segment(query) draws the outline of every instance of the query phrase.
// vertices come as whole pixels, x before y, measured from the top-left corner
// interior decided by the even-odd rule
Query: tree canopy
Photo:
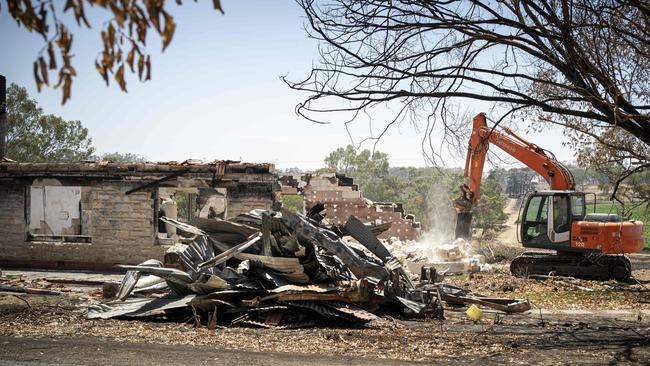
[[[103,23],[100,31],[102,47],[96,58],[95,65],[97,71],[108,85],[112,77],[122,90],[126,91],[125,72],[137,73],[139,80],[149,80],[151,76],[151,56],[147,49],[148,35],[154,32],[161,38],[163,51],[170,45],[175,32],[176,24],[170,10],[170,2],[146,0],[123,1],[115,0],[69,0],[59,2],[35,0],[7,0],[7,7],[10,17],[30,32],[34,32],[41,36],[45,44],[33,64],[33,71],[38,90],[44,85],[62,88],[62,104],[70,98],[73,78],[77,75],[71,59],[75,53],[73,47],[74,32],[66,22],[66,14],[71,14],[79,27],[92,28],[87,16],[87,8],[99,8],[107,12],[110,16],[109,20]],[[220,0],[212,0],[213,8],[223,13]],[[57,73],[56,78],[50,78],[50,72]],[[182,0],[175,0],[176,5],[182,5]],[[4,10],[0,3],[0,11]]]
[[[335,170],[339,173],[362,179],[370,179],[383,176],[388,172],[389,163],[387,154],[377,151],[372,152],[367,149],[359,151],[352,145],[348,145],[344,148],[338,148],[330,153],[324,160],[327,167]]]
[[[94,151],[87,129],[83,127],[80,121],[67,121],[60,117],[52,115],[46,115],[34,100],[29,97],[26,89],[15,84],[11,84],[7,91],[7,117],[6,156],[12,159],[23,162],[71,162],[84,160],[90,158]]]
[[[423,145],[434,163],[442,163],[435,151],[427,151],[441,133],[446,142],[464,146],[467,138],[458,132],[469,130],[469,118],[461,112],[472,100],[494,102],[495,108],[490,112],[496,124],[507,121],[536,130],[558,125],[566,130],[581,162],[604,160],[603,165],[618,165],[621,177],[650,168],[650,8],[645,2],[618,0],[559,1],[537,0],[508,1],[492,0],[413,1],[335,0],[324,3],[312,0],[298,0],[306,15],[308,35],[320,41],[320,58],[304,81],[285,81],[293,88],[310,94],[297,108],[297,112],[313,121],[326,122],[336,118],[331,114],[342,113],[349,122],[362,113],[371,115],[379,104],[395,109],[394,117],[387,126],[409,120],[423,133]]]

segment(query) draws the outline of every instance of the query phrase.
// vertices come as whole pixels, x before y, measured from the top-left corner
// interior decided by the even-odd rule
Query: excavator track
[[[512,274],[518,277],[525,277],[529,275],[549,275],[570,276],[579,278],[599,280],[607,280],[612,279],[622,282],[627,281],[631,275],[631,264],[628,257],[624,255],[594,255],[558,254],[539,252],[526,252],[521,255],[513,259],[510,267]]]

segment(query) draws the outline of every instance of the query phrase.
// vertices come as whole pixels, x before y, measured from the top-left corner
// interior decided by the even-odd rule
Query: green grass
[[[646,250],[650,250],[650,211],[646,211],[646,204],[637,207],[632,210],[630,219],[641,220],[644,224],[644,247]],[[621,214],[622,210],[621,206],[617,203],[596,203],[596,212],[600,213],[604,213]],[[588,212],[593,212],[593,205],[588,205]],[[626,205],[626,209],[629,207]],[[630,207],[634,205],[630,205]]]

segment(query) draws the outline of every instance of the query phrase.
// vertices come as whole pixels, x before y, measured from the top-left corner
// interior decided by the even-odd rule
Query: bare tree
[[[350,120],[380,104],[397,106],[395,117],[386,127],[409,118],[412,122],[423,121],[423,144],[431,145],[431,135],[442,129],[446,142],[453,142],[467,126],[449,115],[473,100],[494,102],[493,118],[498,123],[505,119],[537,129],[558,125],[566,129],[575,148],[581,151],[584,162],[600,147],[607,147],[623,158],[618,164],[644,168],[649,163],[650,129],[650,6],[647,2],[606,0],[531,0],[509,1],[503,0],[395,1],[373,0],[297,0],[305,12],[308,35],[320,41],[320,59],[306,79],[297,82],[285,80],[293,89],[310,92],[308,98],[296,107],[298,113],[313,121],[323,122],[331,119],[333,112],[351,113]],[[435,153],[431,151],[432,160],[436,163]]]

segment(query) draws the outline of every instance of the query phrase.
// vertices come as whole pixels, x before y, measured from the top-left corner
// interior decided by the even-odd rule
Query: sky
[[[307,121],[295,113],[295,107],[306,96],[289,88],[279,77],[286,76],[291,80],[303,79],[318,60],[318,42],[307,37],[301,10],[293,1],[243,1],[223,0],[224,15],[212,9],[211,1],[188,2],[172,11],[177,25],[173,41],[163,54],[158,38],[149,39],[148,50],[152,55],[152,80],[142,83],[127,75],[127,93],[123,93],[114,82],[108,88],[94,68],[94,59],[101,49],[100,30],[109,15],[99,9],[87,9],[92,30],[80,29],[72,22],[67,22],[74,33],[73,62],[78,75],[72,85],[72,99],[61,106],[61,91],[47,88],[37,93],[31,66],[44,44],[42,38],[17,27],[4,7],[0,7],[0,73],[6,76],[8,82],[24,86],[46,113],[58,115],[69,120],[79,120],[87,128],[98,153],[118,152],[139,154],[153,161],[183,161],[190,158],[210,161],[215,159],[273,163],[280,169],[296,167],[307,170],[320,168],[327,153],[352,142],[343,123],[317,124]],[[389,154],[391,166],[426,166],[421,147],[422,136],[408,123],[390,130],[376,145],[376,149]],[[554,152],[561,161],[570,162],[574,154],[562,146],[563,138],[561,131],[523,136]],[[356,142],[369,135],[368,121],[362,117],[356,124],[353,136]],[[444,147],[441,152],[445,164],[451,167],[464,165],[462,159],[449,155]],[[469,116],[491,107],[483,103],[467,104]],[[362,146],[372,148],[372,143]]]

